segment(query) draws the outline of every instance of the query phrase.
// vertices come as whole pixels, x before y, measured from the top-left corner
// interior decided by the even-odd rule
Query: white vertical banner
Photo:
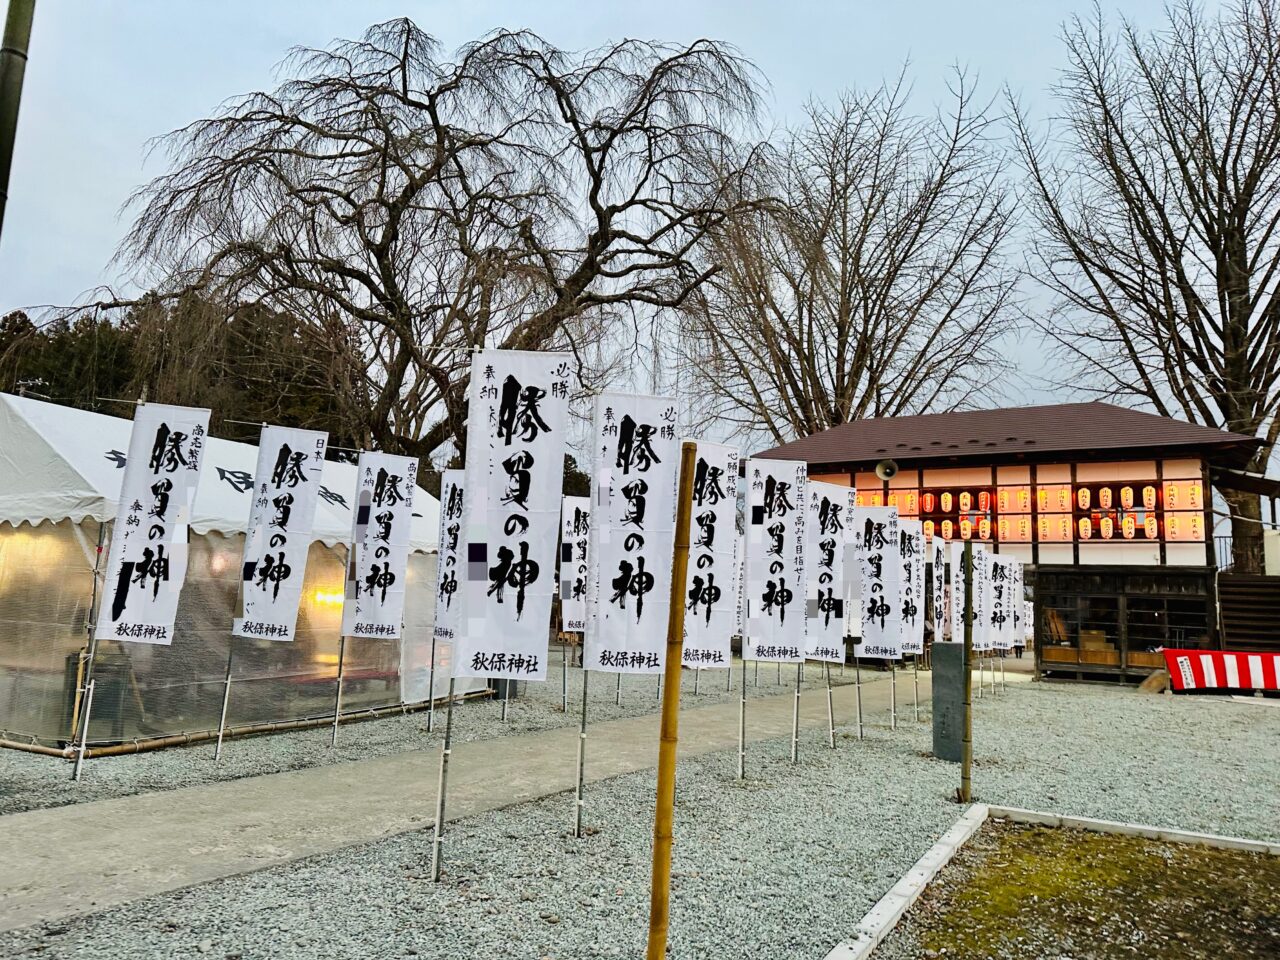
[[[241,616],[233,619],[232,634],[236,637],[293,641],[313,529],[327,443],[327,433],[265,425],[261,433],[252,502],[243,555],[241,599]]]
[[[1013,585],[1011,610],[1013,623],[1012,638],[1012,645],[1017,646],[1025,645],[1025,636],[1027,616],[1025,601],[1025,570],[1021,561],[1015,560],[1013,564]]]
[[[342,619],[342,631],[345,636],[398,640],[402,632],[411,520],[417,475],[417,459],[370,451],[360,451],[357,467],[357,486]]]
[[[806,564],[808,585],[806,607],[807,627],[805,653],[807,659],[838,663],[844,663],[845,643],[846,544],[850,542],[856,491],[852,488],[828,483],[809,481],[807,489],[808,509],[805,524]]]
[[[964,576],[964,552],[965,544],[961,542],[950,542],[950,607],[951,641],[963,644],[964,638],[964,621],[966,600]]]
[[[922,524],[919,520],[899,519],[900,584],[900,603],[902,620],[901,649],[903,654],[921,655],[924,651],[925,601],[925,556]]]
[[[587,603],[587,586],[590,569],[588,559],[591,505],[590,497],[566,497],[562,499],[560,553],[560,582],[559,593],[562,631],[581,633],[586,631]]]
[[[972,576],[973,606],[973,650],[984,652],[990,649],[990,556],[984,548],[975,544],[973,551],[973,572]]]
[[[739,484],[739,451],[733,446],[696,441],[697,448],[691,508],[690,550],[684,595],[685,601],[683,663],[695,669],[728,667],[731,662],[731,637],[740,630],[739,600],[741,585],[742,541],[737,524],[737,500]]]
[[[856,511],[855,547],[859,568],[861,617],[861,641],[858,652],[861,657],[901,660],[901,623],[899,521],[897,507],[865,507]]]
[[[947,542],[936,533],[932,540],[932,566],[933,636],[934,642],[942,642],[946,640],[949,629],[949,622],[947,614]]]
[[[806,645],[806,597],[805,528],[807,501],[807,465],[803,462],[759,458],[746,460],[746,521],[743,659],[796,663],[803,661]]]
[[[466,575],[462,587],[461,617],[455,648],[454,676],[545,680],[552,600],[558,587],[555,574],[563,477],[571,365],[567,354],[486,350],[473,355],[470,385],[463,536]]]
[[[584,668],[622,673],[660,673],[664,667],[671,587],[677,482],[680,448],[676,435],[677,405],[672,398],[603,393],[596,397],[592,436],[594,444],[593,506],[589,548],[588,611],[584,650]]]
[[[97,639],[133,641],[161,645],[171,645],[178,600],[185,578],[188,560],[187,530],[202,464],[210,410],[141,403],[136,410],[112,537],[102,599],[95,630]]]
[[[1012,572],[1013,562],[1009,559],[998,555],[992,557],[992,603],[990,616],[994,648],[1001,650],[1010,650],[1013,645],[1013,593]]]
[[[462,527],[466,500],[464,470],[450,469],[442,472],[440,504],[440,520],[438,538],[438,559],[434,635],[437,643],[453,644],[461,619],[461,606],[459,574],[464,570],[462,559]]]

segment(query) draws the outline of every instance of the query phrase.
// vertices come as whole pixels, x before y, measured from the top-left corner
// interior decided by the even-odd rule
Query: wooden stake
[[[650,917],[646,960],[665,960],[670,907],[670,880],[673,832],[679,705],[685,606],[684,589],[687,573],[689,546],[689,533],[696,448],[694,443],[682,443],[678,491],[676,528],[665,668],[667,680],[662,706],[655,813]]]
[[[960,801],[965,804],[971,801],[972,731],[972,694],[971,661],[973,634],[972,575],[972,542],[965,542],[963,558],[965,595],[962,668],[963,684],[963,730],[961,772]]]

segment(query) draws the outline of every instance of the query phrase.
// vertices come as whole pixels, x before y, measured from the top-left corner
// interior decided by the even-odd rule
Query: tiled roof
[[[872,463],[889,458],[901,463],[917,460],[1007,460],[1012,457],[1041,460],[1048,454],[1090,455],[1094,458],[1123,455],[1125,451],[1156,448],[1200,449],[1208,455],[1216,451],[1224,460],[1245,462],[1261,441],[1256,438],[1100,402],[1062,404],[869,419],[846,423],[757,454],[762,457],[801,460],[814,464]]]

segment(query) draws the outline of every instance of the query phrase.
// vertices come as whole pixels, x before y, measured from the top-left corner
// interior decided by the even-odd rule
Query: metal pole
[[[337,677],[334,717],[331,741],[331,747],[336,746],[342,699],[344,676],[345,644],[346,638],[343,634],[340,638],[340,646]]]
[[[831,749],[835,749],[834,717],[833,698],[831,679],[830,663],[825,663],[825,672],[829,727],[829,745]]]
[[[757,687],[759,686],[759,662],[758,660],[754,662],[754,676],[753,685]]]
[[[501,709],[501,722],[506,724],[507,720],[508,707],[511,679],[506,679],[502,681],[503,685],[503,693]]]
[[[913,694],[914,720],[918,723],[920,719],[919,706],[919,654],[913,655]]]
[[[891,730],[896,731],[897,716],[896,713],[896,661],[890,661],[891,675],[890,702],[891,720]]]
[[[854,657],[855,669],[855,693],[857,728],[857,735],[859,740],[864,739],[862,700],[860,674],[860,663],[855,651]]]
[[[972,733],[972,690],[970,661],[972,650],[973,628],[972,579],[972,542],[965,542],[963,557],[963,572],[965,604],[963,622],[963,658],[962,673],[964,681],[963,694],[963,730],[961,770],[960,802],[965,803],[971,802]]]
[[[795,696],[793,708],[793,718],[791,762],[797,762],[798,756],[799,720],[801,690],[803,678],[804,662],[802,661],[797,664]]]
[[[229,645],[224,682],[224,694],[222,700],[219,727],[214,758],[215,762],[219,762],[225,733],[232,673],[234,646],[234,638],[229,638]]]
[[[0,230],[2,230],[8,192],[11,167],[16,138],[16,130],[35,7],[35,0],[10,0],[0,52]]]
[[[741,678],[741,685],[739,721],[738,780],[745,780],[745,720],[747,697],[747,678],[745,666],[744,660]]]
[[[589,671],[585,667],[584,663],[582,683],[582,701],[579,740],[577,758],[577,781],[575,803],[575,824],[574,835],[577,839],[582,837],[582,825],[584,805],[585,763],[585,754],[587,734],[588,680]]]
[[[445,815],[448,766],[451,754],[452,717],[454,703],[455,679],[451,677],[446,708],[446,725],[441,754],[441,759],[438,782],[438,792],[432,852],[431,876],[433,882],[439,882],[442,866],[442,848],[443,826]]]
[[[568,700],[568,673],[567,644],[563,639],[565,633],[561,632],[562,641],[561,645],[562,649],[562,712],[567,714]]]
[[[83,715],[79,748],[73,770],[73,780],[79,782],[85,755],[91,710],[96,680],[91,678],[87,687],[85,707]]]
[[[983,695],[984,672],[983,659],[980,654],[977,657],[978,674],[977,695],[977,699],[982,699]]]
[[[782,685],[781,672],[781,664],[780,660],[777,664],[777,670],[776,685]]]
[[[617,675],[616,698],[616,705],[620,706],[621,702],[622,684],[622,675],[620,671]]]
[[[667,681],[661,712],[661,729],[658,760],[649,931],[646,960],[666,960],[670,903],[670,879],[673,839],[675,788],[685,606],[683,596],[687,573],[689,546],[689,534],[696,445],[686,441],[682,446],[677,505],[673,574],[668,625],[665,669]]]
[[[694,671],[695,677],[695,683],[693,692],[696,697],[699,693],[699,689],[701,670],[695,667]]]
[[[437,638],[433,627],[429,671],[429,692],[428,716],[427,733],[434,732],[435,701],[434,690],[435,663],[437,652]]]
[[[662,674],[658,674],[657,679],[655,699],[662,700],[662,684],[663,678]]]
[[[1005,668],[1005,656],[1002,655],[1000,659],[1000,685],[1002,693],[1006,691]]]
[[[731,654],[727,673],[726,688],[726,692],[732,692],[732,656]],[[743,670],[745,674],[745,660],[743,663]]]

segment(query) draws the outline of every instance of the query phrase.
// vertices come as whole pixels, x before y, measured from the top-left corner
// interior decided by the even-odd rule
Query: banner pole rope
[[[575,838],[582,838],[582,825],[584,805],[585,760],[587,733],[588,705],[588,672],[584,663],[582,673],[582,700],[580,726],[577,756],[577,768],[575,806],[575,823],[574,834]]]
[[[919,702],[919,654],[913,654],[913,694],[914,720],[918,723],[920,719]]]
[[[864,739],[864,733],[862,699],[860,672],[860,662],[855,649],[854,655],[855,673],[855,693],[857,728],[857,735],[859,740]]]
[[[831,749],[835,749],[834,711],[831,679],[830,662],[824,664],[825,670],[826,688],[829,726],[829,745]]]
[[[340,643],[335,700],[334,718],[331,741],[331,748],[336,746],[341,708],[344,679],[345,653],[346,634],[340,636]]]
[[[430,658],[428,692],[429,696],[427,732],[431,734],[434,730],[434,721],[436,706],[436,700],[434,692],[434,679],[437,651],[437,637],[433,626],[432,634]]]
[[[448,767],[451,754],[451,741],[455,686],[456,680],[451,676],[447,703],[444,738],[442,744],[438,784],[438,791],[433,841],[431,872],[432,882],[439,882],[442,868],[442,849],[443,827],[446,805],[446,795]]]
[[[799,722],[800,703],[804,666],[803,659],[797,665],[795,694],[793,708],[791,762],[795,763],[798,759]]]

